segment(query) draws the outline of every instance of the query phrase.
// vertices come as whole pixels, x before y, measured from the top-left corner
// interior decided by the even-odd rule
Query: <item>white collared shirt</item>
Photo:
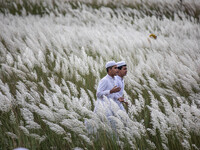
[[[110,91],[115,85],[116,87],[116,80],[115,82],[116,78],[115,77],[113,78],[109,75],[107,74],[105,77],[100,80],[97,90],[97,94],[96,94],[98,99],[103,99],[103,95],[104,95],[108,98],[112,98],[113,100],[116,99],[116,93],[112,93],[111,95]]]
[[[121,77],[117,75],[116,77],[115,75],[115,81],[117,86],[121,88],[121,90],[115,94],[117,94],[117,97],[123,97],[124,85],[124,79]]]

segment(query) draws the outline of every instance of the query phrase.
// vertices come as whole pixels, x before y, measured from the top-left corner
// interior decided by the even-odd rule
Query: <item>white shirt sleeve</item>
[[[104,95],[106,96],[110,94],[110,90],[106,90],[107,88],[107,80],[104,79],[100,81],[97,89],[97,98],[103,98],[103,94]]]
[[[118,92],[114,93],[113,94],[113,99],[118,100],[116,99],[120,98],[120,96]],[[115,77],[115,84],[117,87],[121,87],[120,86],[117,79]]]
[[[121,88],[121,89],[119,92],[115,93],[115,94],[114,98],[117,99],[123,96],[121,94],[120,91],[124,91],[123,90],[123,88],[121,84],[120,85],[121,81],[120,79],[116,77],[115,80],[115,82],[116,86]]]
[[[121,97],[121,96],[118,91],[117,94],[116,92],[114,98],[117,99]]]

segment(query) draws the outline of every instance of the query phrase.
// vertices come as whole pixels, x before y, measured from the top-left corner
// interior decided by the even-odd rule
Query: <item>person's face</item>
[[[121,77],[126,76],[127,72],[127,66],[123,66],[121,69],[120,71],[119,69],[119,73],[118,73]]]
[[[117,75],[118,71],[117,65],[114,65],[110,70],[110,74],[114,76]]]

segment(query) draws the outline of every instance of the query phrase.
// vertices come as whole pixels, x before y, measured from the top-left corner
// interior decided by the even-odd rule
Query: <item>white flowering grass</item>
[[[128,0],[120,1],[98,1],[80,0],[75,2],[62,0],[54,1],[49,0],[41,1],[26,1],[22,0],[12,2],[5,0],[0,2],[0,127],[0,149],[12,149],[16,147],[25,147],[31,149],[147,149],[200,149],[200,143],[200,79],[200,55],[199,51],[200,45],[200,4],[198,0],[179,1],[155,0],[143,1],[139,0],[135,1]],[[118,110],[114,101],[110,100],[105,101],[112,104],[114,115],[107,118],[104,106],[95,113],[93,112],[96,101],[96,90],[100,79],[106,75],[105,63],[110,60],[125,60],[128,67],[128,74],[125,78],[125,88],[124,95],[129,105],[125,106],[127,113]],[[158,36],[156,40],[147,37],[152,33]]]

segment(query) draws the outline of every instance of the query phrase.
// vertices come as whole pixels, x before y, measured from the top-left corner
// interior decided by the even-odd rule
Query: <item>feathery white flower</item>
[[[13,111],[11,111],[10,118],[10,122],[14,124],[16,123],[16,119],[15,115]]]
[[[5,132],[7,135],[13,139],[18,139],[18,136],[15,134],[11,132]]]
[[[162,143],[162,146],[164,150],[169,150],[169,149],[166,144]]]
[[[12,66],[14,62],[13,57],[9,52],[6,56],[6,60],[9,66]]]
[[[79,137],[83,139],[87,144],[92,145],[93,145],[93,143],[90,139],[90,137],[89,139],[86,135],[80,134]]]
[[[69,89],[65,81],[64,80],[63,78],[62,80],[62,85],[64,86],[61,87],[62,91],[63,91],[68,95],[66,96],[71,97],[71,94]]]
[[[65,120],[61,121],[61,124],[70,130],[78,134],[84,134],[85,127],[83,123],[76,119],[63,119]]]
[[[41,126],[37,123],[33,121],[26,121],[27,125],[25,127],[28,129],[41,129]]]
[[[33,113],[26,108],[21,108],[20,111],[21,111],[21,115],[22,115],[25,121],[33,121],[34,119]]]
[[[91,102],[89,97],[85,90],[82,88],[80,90],[80,99],[79,99],[82,106],[83,106],[90,110],[91,108]]]
[[[76,148],[73,148],[73,150],[83,150],[83,148],[78,147],[74,147]]]
[[[77,89],[75,84],[69,81],[66,82],[69,84],[70,89],[73,94],[73,95],[77,97],[79,93]]]
[[[48,121],[43,119],[44,122],[49,126],[51,130],[55,132],[57,134],[62,135],[66,133],[64,129],[60,126],[59,125]]]
[[[156,149],[156,145],[151,141],[148,139],[146,141],[151,148],[152,149]]]
[[[196,150],[200,149],[194,144],[192,144],[192,148],[194,148]]]
[[[37,110],[39,111],[35,112],[41,116],[39,117],[46,118],[51,121],[55,121],[55,118],[53,112],[45,105],[40,103],[39,106],[39,107],[42,108]]]
[[[29,132],[27,128],[23,126],[19,126],[19,127],[22,131],[24,134],[28,136],[29,134]]]
[[[190,144],[187,139],[183,139],[183,142],[181,143],[184,148],[187,149],[191,149]]]
[[[3,112],[7,112],[11,109],[12,105],[11,101],[4,95],[0,92],[0,110]]]
[[[30,133],[29,136],[34,138],[35,139],[40,141],[38,142],[43,142],[41,141],[45,140],[46,137],[44,136],[41,137],[40,135],[34,133]]]

